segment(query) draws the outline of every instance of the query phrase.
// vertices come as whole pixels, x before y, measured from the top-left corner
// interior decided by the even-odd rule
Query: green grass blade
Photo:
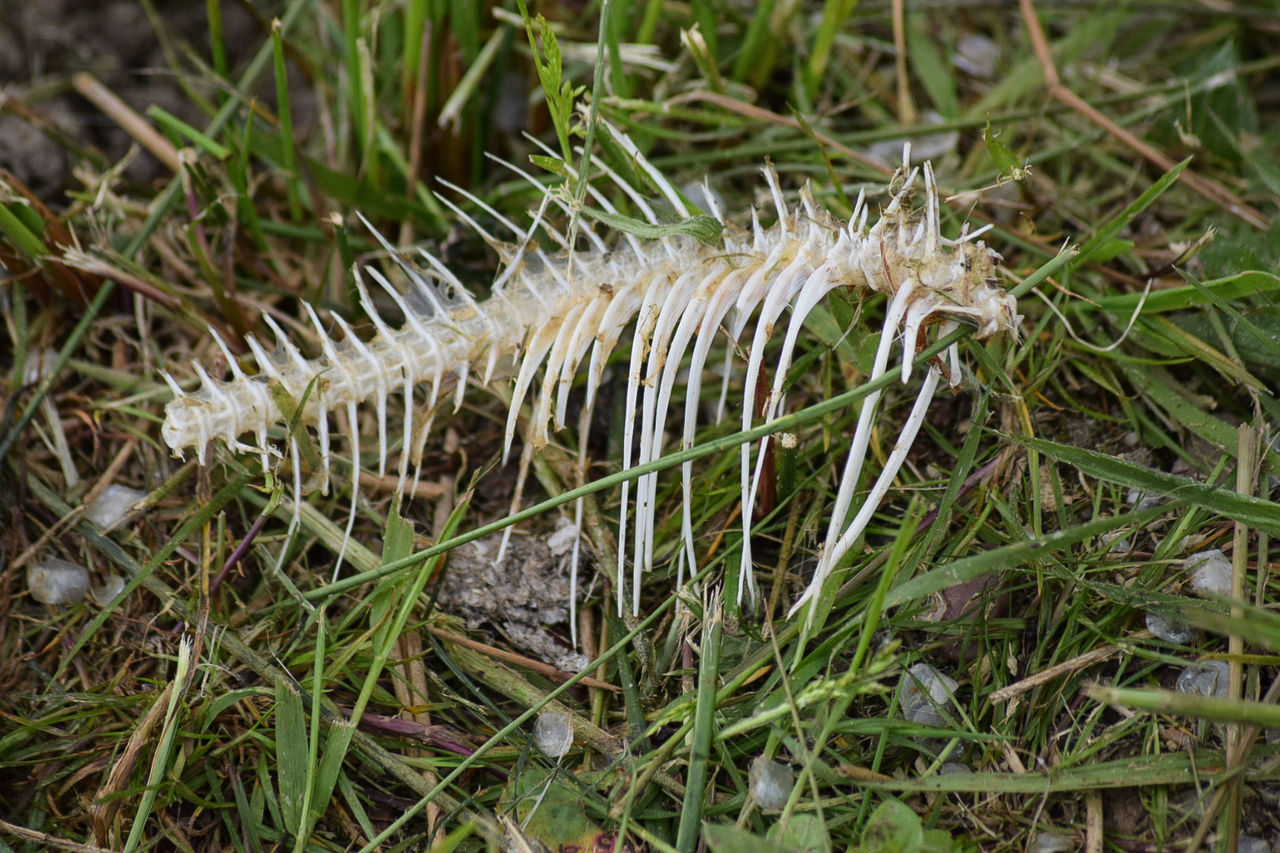
[[[1131,313],[1141,301],[1144,315],[1181,310],[1212,303],[1216,300],[1232,301],[1255,295],[1280,292],[1280,276],[1268,271],[1247,270],[1217,279],[1160,290],[1150,294],[1144,299],[1140,292],[1113,295],[1094,300],[1101,309],[1124,315]]]
[[[311,770],[306,722],[301,698],[294,686],[281,679],[275,685],[275,714],[276,784],[284,828],[298,839],[305,837],[304,820],[304,807]]]
[[[698,682],[691,747],[684,802],[681,812],[676,844],[678,850],[693,853],[700,837],[704,802],[709,798],[706,787],[714,733],[714,721],[719,673],[719,663],[723,615],[719,595],[713,592],[704,614]]]
[[[1238,723],[1264,728],[1280,728],[1280,707],[1273,704],[1239,699],[1220,698],[1160,689],[1140,689],[1090,685],[1085,691],[1090,698],[1112,705],[1135,708],[1155,712],[1223,722]]]
[[[1101,226],[1081,247],[1071,266],[1077,268],[1091,260],[1108,246],[1118,234],[1174,184],[1190,164],[1192,158],[1186,158],[1166,173],[1119,213]]]
[[[190,638],[184,637],[179,644],[174,676],[165,692],[156,701],[167,703],[163,727],[152,758],[146,786],[123,849],[125,853],[132,853],[141,843],[159,792],[159,786],[172,761],[179,714],[192,672],[192,644]]]
[[[1008,440],[1073,466],[1087,475],[1132,487],[1151,494],[1171,497],[1179,502],[1199,507],[1280,537],[1280,506],[1269,500],[1243,495],[1231,490],[1195,481],[1185,477],[1159,471],[1098,452],[1031,437],[1007,435]]]

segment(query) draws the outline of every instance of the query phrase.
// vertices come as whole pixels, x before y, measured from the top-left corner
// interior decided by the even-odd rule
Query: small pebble
[[[1197,633],[1194,628],[1182,622],[1154,613],[1147,613],[1145,619],[1147,629],[1158,638],[1170,643],[1186,645],[1191,643],[1197,638]]]
[[[1136,488],[1129,488],[1126,494],[1126,503],[1138,511],[1151,508],[1161,504],[1165,500],[1162,496],[1149,493]]]
[[[85,567],[58,558],[44,558],[33,562],[27,568],[27,581],[30,593],[37,601],[49,605],[66,605],[78,603],[84,599],[90,587],[89,573]]]
[[[766,812],[779,811],[785,806],[794,786],[794,773],[790,768],[780,763],[758,755],[751,763],[749,769],[749,781],[751,794],[761,810]]]
[[[136,503],[146,497],[145,492],[117,484],[111,484],[85,509],[85,517],[98,527],[102,529],[110,528],[128,515]]]
[[[930,134],[917,136],[909,139],[902,138],[878,141],[868,146],[867,153],[872,157],[886,164],[895,165],[901,163],[904,143],[909,141],[911,145],[911,162],[920,163],[926,160],[936,160],[955,150],[959,141],[959,133],[953,129]],[[943,123],[944,118],[933,110],[921,115],[919,124],[923,126]]]
[[[1030,849],[1036,853],[1063,853],[1080,849],[1073,837],[1046,831],[1037,834],[1035,841]]]
[[[710,188],[706,182],[689,182],[681,186],[681,192],[692,202],[709,214],[714,210],[723,211],[727,209],[724,197],[714,189]]]
[[[44,349],[36,353],[29,354],[24,369],[24,382],[29,385],[37,383],[53,370],[58,355],[57,351],[50,349]]]
[[[940,709],[952,703],[958,682],[927,663],[919,663],[912,666],[904,677],[900,700],[903,717],[911,722],[940,728],[948,723]]]
[[[573,547],[574,543],[579,539],[580,533],[579,528],[568,519],[562,518],[558,521],[556,529],[547,540],[546,545],[554,556],[559,556],[569,552]]]
[[[1105,545],[1110,553],[1123,553],[1129,551],[1132,547],[1131,541],[1123,532],[1117,530],[1102,535],[1099,539],[1101,544]]]
[[[1231,562],[1218,548],[1191,554],[1184,562],[1184,567],[1190,576],[1192,592],[1201,597],[1229,596],[1231,594],[1233,569]]]
[[[1179,675],[1175,686],[1178,692],[1200,696],[1225,698],[1228,694],[1229,666],[1225,661],[1210,660],[1185,668]]]
[[[1000,58],[1000,49],[989,37],[976,33],[971,33],[964,36],[957,42],[952,60],[956,67],[973,76],[985,79],[995,76],[997,63]]]
[[[1237,846],[1237,853],[1271,853],[1272,849],[1271,845],[1264,839],[1252,836],[1239,836]]]
[[[572,746],[574,737],[571,716],[565,712],[544,711],[538,715],[535,723],[534,738],[539,748],[552,758],[559,758],[566,754]]]
[[[111,574],[106,576],[101,584],[91,588],[90,594],[94,602],[100,606],[104,606],[111,602],[125,588],[125,581],[120,575]]]

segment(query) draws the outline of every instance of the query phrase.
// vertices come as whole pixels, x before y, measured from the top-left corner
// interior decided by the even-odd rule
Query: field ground
[[[44,2],[6,10],[0,28],[0,289],[6,340],[0,456],[0,850],[861,850],[1279,850],[1280,603],[1277,423],[1280,418],[1280,227],[1280,6],[1274,3],[913,2],[664,0],[532,4],[333,0]],[[983,224],[1023,318],[1018,335],[961,336],[962,383],[939,394],[893,488],[810,612],[785,616],[812,576],[886,312],[885,298],[853,288],[829,295],[807,323],[785,383],[788,444],[773,449],[750,540],[761,597],[737,605],[742,535],[737,413],[715,423],[721,385],[741,413],[744,357],[718,335],[701,390],[690,515],[698,562],[695,583],[676,589],[682,508],[678,459],[659,460],[654,570],[643,578],[636,615],[613,606],[622,456],[629,332],[605,373],[584,448],[577,428],[562,429],[533,460],[506,561],[495,560],[520,466],[501,463],[510,389],[504,378],[438,409],[413,493],[401,504],[367,440],[352,529],[349,445],[338,445],[329,492],[311,488],[291,533],[293,481],[316,473],[214,445],[208,464],[174,458],[159,437],[170,374],[192,388],[193,361],[226,367],[210,328],[243,356],[245,334],[269,341],[268,314],[312,356],[320,350],[304,302],[371,333],[350,270],[377,247],[357,212],[398,246],[424,245],[481,298],[494,279],[495,255],[435,194],[448,179],[492,208],[459,202],[489,228],[503,215],[527,226],[549,186],[618,243],[706,224],[705,218],[644,226],[639,206],[572,151],[584,142],[655,194],[602,129],[615,125],[691,200],[704,177],[736,228],[776,217],[760,169],[770,161],[790,205],[808,180],[819,205],[844,220],[865,190],[874,220],[905,139],[937,169],[944,235]],[[888,458],[921,379],[886,388],[860,493]],[[566,553],[580,497],[584,575],[571,627]],[[485,156],[488,151],[536,175],[538,188]],[[1207,595],[1197,553],[1223,572]],[[572,225],[550,207],[540,235]],[[570,159],[558,174],[533,139]],[[48,569],[81,587],[51,594]],[[352,428],[378,434],[370,406]]]

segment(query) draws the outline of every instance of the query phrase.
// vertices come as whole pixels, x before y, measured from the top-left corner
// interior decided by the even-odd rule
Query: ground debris
[[[440,591],[440,603],[443,609],[461,616],[469,629],[474,630],[486,624],[495,626],[522,650],[565,671],[578,673],[588,662],[585,656],[574,651],[547,628],[568,621],[570,588],[568,555],[555,556],[544,538],[515,534],[511,538],[500,562],[498,558],[502,538],[501,534],[469,542],[451,553]]]

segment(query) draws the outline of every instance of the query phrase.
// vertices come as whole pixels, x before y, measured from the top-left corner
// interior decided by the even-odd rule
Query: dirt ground
[[[96,152],[103,165],[114,164],[129,154],[132,142],[120,128],[74,90],[71,79],[78,72],[88,72],[140,114],[155,105],[186,121],[197,121],[200,115],[191,98],[192,81],[177,78],[165,58],[167,52],[208,57],[206,4],[162,0],[151,5],[157,18],[151,21],[143,4],[130,0],[85,3],[77,0],[6,1],[0,4],[0,97],[8,106],[0,115],[0,167],[8,170],[55,210],[67,206],[66,192],[76,186],[65,145],[56,144],[56,139],[70,140],[72,149]],[[257,42],[255,36],[263,25],[236,3],[223,4],[223,32],[228,49]],[[129,161],[124,177],[145,185],[165,174],[158,162],[141,150]],[[232,55],[227,60],[234,66],[241,57]]]

